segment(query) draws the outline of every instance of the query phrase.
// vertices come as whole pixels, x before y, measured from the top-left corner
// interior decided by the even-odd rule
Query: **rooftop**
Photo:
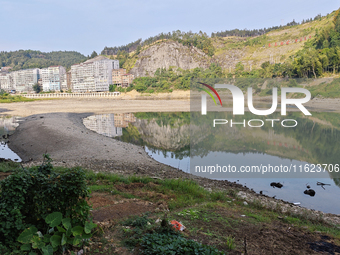
[[[103,56],[99,55],[100,56],[97,56],[94,58],[88,60],[84,62],[85,64],[92,63],[97,61],[106,60],[111,60]]]

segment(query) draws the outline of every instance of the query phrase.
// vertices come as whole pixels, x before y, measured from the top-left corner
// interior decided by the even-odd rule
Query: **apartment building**
[[[0,76],[0,83],[1,89],[3,89],[7,91],[14,90],[18,91],[19,92],[28,92],[33,91],[33,85],[38,82],[40,70],[37,68],[33,69],[28,69],[16,71],[9,73],[4,73],[2,72]]]
[[[0,73],[0,88],[6,91],[9,91],[14,89],[13,87],[13,83],[10,75],[9,75],[5,73]]]
[[[62,66],[49,66],[51,67],[41,69],[40,72],[40,76],[42,80],[43,91],[60,91],[64,86],[66,89],[66,69]]]
[[[109,91],[109,85],[112,84],[112,69],[119,69],[119,60],[112,60],[102,56],[98,56],[88,60],[83,63],[71,66],[71,80],[72,88],[73,92],[96,92]]]
[[[131,74],[127,74],[126,71],[126,69],[120,68],[121,69],[113,70],[112,71],[112,84],[114,84],[118,86],[125,87],[129,87],[132,82],[134,78],[135,77]]]

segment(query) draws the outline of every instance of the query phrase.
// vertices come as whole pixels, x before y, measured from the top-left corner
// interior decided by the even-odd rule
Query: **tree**
[[[136,55],[138,55],[141,51],[142,47],[141,49],[141,45],[138,45],[136,51]]]
[[[97,56],[99,55],[95,52],[97,51],[93,51],[90,57],[93,58]]]
[[[38,83],[37,83],[33,85],[33,89],[36,93],[40,93],[41,92],[41,88]]]
[[[111,84],[109,86],[109,92],[115,92],[117,85]]]

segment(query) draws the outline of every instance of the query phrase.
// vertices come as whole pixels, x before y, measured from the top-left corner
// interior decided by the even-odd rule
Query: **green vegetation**
[[[143,41],[140,39],[127,45],[122,46],[118,47],[105,47],[101,54],[106,55],[112,55],[127,54],[133,51],[136,51],[136,54],[139,54],[141,47],[149,45],[154,43],[160,40],[169,39],[176,41],[186,46],[194,46],[200,49],[209,56],[214,56],[215,49],[212,42],[207,34],[200,31],[199,33],[187,32],[188,33],[178,30],[171,33],[162,33],[156,36],[147,39]]]
[[[284,29],[286,28],[295,26],[300,24],[299,22],[295,22],[294,18],[292,22],[288,22],[285,26],[279,25],[281,26],[275,26],[267,28],[259,29],[255,29],[251,30],[245,29],[240,30],[240,29],[227,30],[219,32],[213,33],[212,32],[211,37],[224,37],[231,36],[248,37],[252,37],[262,35],[271,31],[280,29]],[[302,20],[301,24],[304,24],[310,22],[314,20],[317,20],[322,18],[321,14],[319,14],[313,18]]]
[[[18,50],[20,51],[6,52],[0,52],[0,66],[4,67],[5,66],[10,66],[13,68],[9,71],[21,70],[19,69],[40,68],[45,68],[54,65],[60,65],[65,67],[69,69],[71,65],[85,61],[87,58],[80,53],[73,51],[61,51],[45,53],[44,52],[29,50]]]
[[[243,252],[243,241],[244,235],[251,235],[251,232],[257,232],[262,228],[275,236],[277,225],[285,228],[298,229],[302,228],[310,234],[317,230],[334,238],[340,238],[339,229],[322,221],[322,218],[313,218],[313,213],[308,211],[300,215],[289,212],[283,214],[278,206],[269,211],[261,203],[255,200],[247,205],[243,205],[243,200],[231,195],[238,192],[214,191],[210,192],[202,188],[194,182],[182,179],[174,180],[163,180],[132,176],[124,177],[113,174],[108,174],[87,172],[90,183],[106,183],[112,186],[104,192],[111,192],[114,187],[123,183],[127,185],[135,183],[144,184],[140,186],[140,192],[133,191],[138,194],[162,194],[162,199],[157,201],[156,196],[143,195],[136,198],[154,202],[161,201],[168,203],[170,212],[149,213],[141,216],[133,216],[121,222],[113,231],[118,232],[118,237],[122,245],[131,249],[140,249],[141,254],[156,254],[165,253],[169,250],[175,249],[179,250],[192,249],[209,249],[213,253],[218,251],[211,247],[200,244],[203,238],[205,244],[214,245],[221,251],[228,252],[234,250]],[[167,223],[174,219],[181,222],[188,229],[183,232],[178,232]],[[186,197],[188,201],[182,202],[175,201]],[[186,254],[184,251],[177,254]],[[277,232],[278,237],[282,234]],[[203,250],[208,254],[208,250]]]
[[[20,163],[15,162],[8,160],[0,159],[0,172],[9,172],[17,170],[21,168]]]
[[[129,184],[138,182],[146,184],[151,183],[156,183],[161,185],[154,187],[154,190],[158,192],[163,194],[167,194],[171,196],[176,194],[176,199],[168,202],[169,209],[174,209],[193,205],[197,203],[202,203],[205,201],[210,201],[215,202],[220,200],[224,201],[227,199],[226,195],[222,195],[219,193],[212,193],[199,186],[196,182],[189,180],[173,179],[159,180],[155,180],[151,178],[147,177],[140,177],[134,176],[124,177],[114,174],[109,174],[103,173],[95,174],[91,171],[87,171],[87,178],[89,186],[89,189],[93,189],[92,187],[94,184],[96,190],[110,191],[114,190],[113,185],[120,183]],[[110,185],[103,186],[99,188],[97,183],[105,180],[109,181]]]
[[[20,251],[26,254],[30,252],[31,255],[33,251],[39,251],[45,255],[53,255],[53,252],[60,250],[64,253],[67,247],[71,245],[76,247],[81,245],[84,241],[92,237],[91,231],[98,226],[91,222],[85,222],[85,224],[78,225],[72,227],[72,222],[71,218],[63,218],[62,213],[58,212],[54,212],[46,216],[45,221],[46,224],[45,231],[39,231],[36,227],[32,226],[24,230],[20,235],[17,240],[21,243]],[[46,233],[45,235],[41,233]]]
[[[65,241],[69,240],[68,244],[77,245],[81,243],[84,238],[76,237],[83,235],[79,227],[88,226],[89,212],[90,208],[86,201],[89,195],[85,179],[85,172],[78,168],[68,169],[62,173],[57,173],[51,164],[51,160],[48,155],[44,155],[45,162],[40,166],[33,167],[28,169],[19,169],[15,167],[12,174],[8,177],[0,182],[0,250],[4,251],[9,250],[15,251],[19,249],[27,251],[31,249],[48,249],[50,254],[50,246],[46,243],[51,243],[54,251],[56,251],[60,245],[65,248]],[[64,229],[61,225],[58,227],[62,216],[66,218],[63,222]],[[76,228],[78,232],[74,232],[72,226],[81,226]],[[36,229],[42,230],[46,235],[37,232]],[[50,227],[57,227],[57,231],[51,230]],[[21,242],[25,246],[21,246],[17,241]],[[89,234],[88,230],[85,230],[85,234]],[[71,231],[74,237],[75,238],[71,238]]]
[[[265,248],[271,244],[260,244],[269,237],[258,235],[262,231],[280,241],[275,243],[275,247],[284,245],[291,240],[289,235],[286,240],[284,234],[288,228],[291,235],[308,239],[316,230],[331,237],[336,244],[340,235],[339,228],[324,222],[322,218],[316,218],[313,212],[308,211],[298,214],[288,211],[283,215],[279,205],[269,211],[257,200],[244,204],[242,199],[236,197],[237,190],[223,191],[209,191],[201,187],[194,181],[182,179],[168,179],[164,180],[137,176],[124,176],[108,173],[95,173],[91,171],[83,171],[78,168],[71,169],[59,167],[53,169],[49,157],[45,157],[46,161],[43,165],[26,170],[18,169],[14,166],[12,175],[0,182],[0,232],[8,231],[7,226],[13,229],[7,236],[1,236],[1,241],[13,236],[14,240],[11,245],[7,241],[0,246],[2,254],[26,254],[30,251],[39,254],[57,254],[69,252],[75,247],[86,244],[88,254],[114,254],[114,247],[125,247],[142,254],[205,254],[222,254],[230,252],[240,253],[244,251],[244,236],[247,236],[248,253]],[[87,198],[89,189],[97,192],[104,192],[103,196],[111,199],[136,198],[141,201],[150,201],[155,205],[160,202],[167,205],[169,209],[125,218],[120,222],[93,235],[94,224],[88,221],[88,206],[78,202]],[[172,220],[178,221],[186,227],[185,231],[178,231],[168,222]],[[117,192],[116,188],[123,186],[127,188],[122,192]],[[28,217],[16,220],[22,214]],[[295,241],[292,245],[296,246],[301,241]],[[309,250],[307,246],[303,243],[303,249]],[[95,240],[100,242],[96,247]],[[57,209],[64,209],[64,213]],[[83,192],[84,196],[78,192]]]
[[[338,73],[340,62],[339,53],[340,55],[340,20],[339,9],[335,14],[331,24],[319,30],[316,29],[316,34],[314,38],[307,42],[305,44],[302,50],[298,51],[295,55],[291,56],[282,64],[270,64],[269,62],[263,63],[259,71],[247,72],[243,72],[240,76],[252,76],[257,75],[260,77],[293,77],[297,78],[308,77],[316,78],[322,76],[324,72]]]
[[[151,255],[166,254],[164,255],[179,254],[191,254],[204,255],[209,254],[213,255],[224,254],[216,249],[196,242],[192,240],[189,240],[179,235],[175,234],[165,234],[154,233],[150,234],[147,234],[142,238],[141,245],[144,249],[143,254]]]
[[[308,89],[311,93],[312,97],[321,96],[327,98],[340,98],[340,78],[337,78],[332,81],[333,82],[328,83],[324,82],[317,86],[309,87]]]
[[[180,231],[176,230],[168,223],[168,219],[163,219],[160,226],[154,223],[154,220],[145,215],[140,217],[138,216],[132,217],[121,223],[129,229],[123,228],[123,234],[126,238],[124,242],[127,246],[133,247],[139,244],[143,249],[141,250],[142,254],[150,255],[167,254],[194,254],[203,255],[210,254],[212,255],[225,254],[210,246],[204,245],[195,241],[185,238]]]
[[[155,112],[141,112],[139,113],[135,113],[135,117],[141,119],[146,119],[150,120],[151,119],[155,119],[157,124],[161,127],[164,126],[168,126],[173,127],[176,125],[181,125],[185,124],[189,125],[190,123],[190,113],[188,112],[163,113]]]
[[[153,93],[154,92],[170,92],[174,89],[178,89],[187,90],[190,88],[190,83],[193,78],[215,78],[226,77],[221,68],[216,64],[211,64],[208,69],[198,68],[191,70],[186,70],[169,68],[169,70],[163,69],[157,69],[155,73],[154,77],[142,77],[134,79],[133,83],[131,87],[139,92]]]
[[[33,89],[36,93],[40,93],[41,91],[41,86],[40,88],[39,83],[38,85],[37,83],[33,85]]]
[[[1,90],[0,95],[0,103],[5,103],[20,102],[24,102],[33,101],[37,99],[32,99],[24,97],[19,95],[15,95],[13,96],[8,93],[4,92],[6,91]]]

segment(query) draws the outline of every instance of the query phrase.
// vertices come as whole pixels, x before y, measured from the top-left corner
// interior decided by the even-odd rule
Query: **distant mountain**
[[[67,69],[71,67],[71,65],[85,61],[88,58],[80,53],[73,51],[60,51],[45,53],[40,51],[26,50],[17,50],[19,51],[7,52],[0,52],[0,67],[8,66],[12,67],[11,71],[23,69],[36,68],[43,68],[54,65],[61,65],[67,68]]]

